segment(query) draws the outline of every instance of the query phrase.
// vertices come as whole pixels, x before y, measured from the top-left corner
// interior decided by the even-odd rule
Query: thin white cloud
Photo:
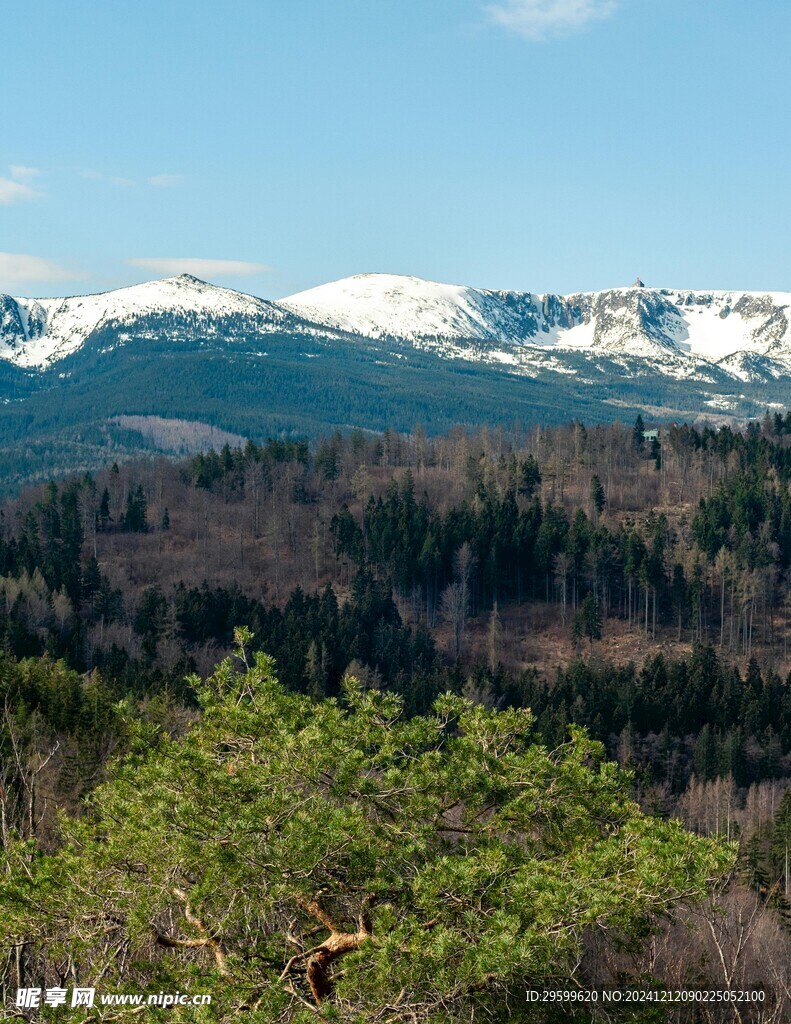
[[[0,177],[0,205],[11,205],[20,202],[28,201],[38,198],[40,194],[26,184],[7,178]]]
[[[543,41],[553,36],[566,35],[581,30],[592,22],[605,19],[613,15],[618,5],[618,0],[505,0],[499,3],[486,5],[485,11],[493,22],[532,41]]]
[[[190,258],[137,258],[126,261],[129,265],[146,269],[169,276],[188,274],[201,278],[228,277],[247,277],[271,271],[272,267],[261,263],[233,260]]]
[[[9,169],[11,178],[18,180],[21,179],[23,180],[40,177],[41,173],[40,169],[25,166],[23,165],[11,165]]]
[[[165,188],[174,187],[182,184],[185,180],[185,176],[181,174],[175,174],[163,173],[151,176],[146,179],[148,184],[157,188]]]
[[[79,279],[85,275],[54,261],[28,254],[0,252],[0,282],[5,286],[29,283],[55,282]]]
[[[12,165],[9,169],[10,177],[0,177],[0,205],[10,205],[42,198],[44,193],[32,187],[27,180],[18,180],[34,177],[39,173],[32,168],[26,168],[19,165]]]

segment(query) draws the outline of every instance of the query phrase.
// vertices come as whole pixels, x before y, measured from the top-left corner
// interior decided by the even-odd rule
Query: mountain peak
[[[163,283],[173,283],[185,286],[191,286],[214,287],[213,285],[189,273],[184,273],[168,278],[162,279]]]
[[[277,307],[249,295],[208,283],[188,273],[146,282],[102,293],[57,299],[16,299],[8,297],[8,310],[0,305],[0,359],[8,359],[21,366],[44,368],[78,350],[92,333],[109,325],[131,325],[145,317],[201,317],[204,321],[204,330],[211,330],[211,322],[253,317],[260,328],[261,318],[270,323],[282,321],[284,314]]]

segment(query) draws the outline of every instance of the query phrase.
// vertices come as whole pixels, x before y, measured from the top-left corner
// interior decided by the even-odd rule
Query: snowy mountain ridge
[[[97,294],[62,298],[29,299],[0,295],[0,357],[24,367],[43,369],[77,351],[91,335],[105,325],[131,325],[141,318],[165,314],[188,317],[210,331],[215,324],[235,319],[253,321],[260,327],[284,321],[287,315],[267,301],[234,290],[213,286],[188,274]]]
[[[791,293],[717,292],[645,288],[641,285],[565,296],[512,291],[496,291],[446,285],[395,275],[359,275],[303,292],[281,301],[281,305],[312,321],[368,337],[399,337],[414,341],[431,337],[447,339],[473,339],[545,349],[572,349],[607,352],[661,361],[687,357],[717,363],[742,351],[791,361]]]
[[[112,329],[121,341],[155,335],[179,341],[179,324],[202,336],[224,338],[247,332],[260,334],[280,330],[317,333],[330,338],[339,334],[403,343],[443,357],[498,363],[513,373],[529,373],[535,365],[563,373],[570,353],[644,365],[649,370],[677,378],[705,378],[708,367],[738,381],[791,378],[791,292],[703,291],[646,288],[640,281],[630,287],[565,296],[479,289],[389,274],[362,274],[320,286],[274,302],[208,284],[188,275],[156,281],[95,295],[56,299],[29,299],[0,295],[0,357],[23,368],[46,369],[79,350],[98,331]]]

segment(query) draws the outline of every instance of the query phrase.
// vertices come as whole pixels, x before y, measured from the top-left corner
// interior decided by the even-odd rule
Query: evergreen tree
[[[99,591],[101,583],[101,574],[99,564],[96,558],[92,555],[89,559],[82,574],[82,595],[85,600],[92,602],[95,596]]]
[[[741,857],[742,861],[741,873],[746,884],[755,892],[763,895],[767,893],[770,883],[770,878],[767,861],[767,846],[765,832],[760,828],[756,828],[742,847]]]
[[[588,594],[581,603],[575,616],[573,628],[573,637],[576,644],[583,638],[587,638],[591,647],[594,641],[602,638],[602,622],[597,602],[592,594]]]
[[[512,1019],[526,984],[576,987],[586,935],[617,936],[617,950],[643,941],[648,925],[684,901],[702,901],[734,861],[729,846],[687,833],[679,822],[648,818],[629,797],[629,782],[579,728],[553,753],[534,742],[529,711],[486,711],[448,693],[427,716],[405,720],[400,699],[347,682],[342,703],[285,694],[267,656],[249,657],[250,633],[238,632],[237,662],[227,659],[205,685],[194,679],[203,716],[178,739],[141,723],[134,729],[135,748],[94,795],[87,814],[61,822],[61,847],[31,857],[29,843],[9,842],[0,881],[0,948],[21,944],[46,975],[72,960],[112,989],[165,984],[171,989],[212,991],[211,1021],[228,1024],[249,1012],[251,1020],[294,1022],[322,1019],[370,1024],[398,1018],[430,1023]],[[128,956],[110,956],[121,943]]]
[[[125,530],[131,532],[146,532],[148,528],[147,523],[147,504],[142,484],[140,484],[135,488],[130,490],[127,497],[126,510],[122,521]]]
[[[598,517],[603,510],[606,504],[606,497],[604,488],[598,475],[594,474],[591,480],[590,488],[592,515],[594,529],[598,524]]]
[[[96,519],[97,529],[103,531],[107,530],[112,519],[110,511],[110,496],[108,488],[105,487],[102,494]]]
[[[326,652],[323,644],[319,643],[313,639],[309,645],[306,658],[305,673],[307,680],[307,692],[314,700],[321,700],[327,696],[328,686],[328,676],[326,660]]]
[[[519,493],[530,498],[541,483],[541,475],[538,464],[533,455],[528,455],[521,465],[521,471],[519,483]]]
[[[714,778],[717,773],[718,762],[717,739],[707,722],[700,731],[696,741],[694,759],[696,773],[700,779],[707,781]]]
[[[635,421],[632,433],[632,440],[633,448],[639,453],[643,453],[645,442],[645,428],[642,416],[638,414]]]
[[[152,587],[144,591],[133,621],[133,626],[136,633],[142,637],[144,654],[148,657],[153,659],[156,655],[158,642],[165,630],[168,611],[168,603],[162,591],[157,587]]]
[[[787,900],[791,894],[791,789],[787,789],[783,796],[772,824],[772,855],[775,868],[781,880],[783,894]]]

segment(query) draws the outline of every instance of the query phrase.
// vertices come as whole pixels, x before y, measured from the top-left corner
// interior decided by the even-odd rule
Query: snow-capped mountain
[[[224,327],[253,325],[258,332],[270,330],[293,318],[270,302],[229,289],[214,286],[189,275],[175,277],[93,295],[59,298],[34,299],[0,296],[0,357],[23,367],[45,368],[77,351],[93,333],[109,326],[116,328],[122,341],[125,329],[148,318],[169,318],[171,328],[176,331],[187,322],[191,328],[211,334]]]
[[[524,292],[482,290],[384,274],[354,276],[282,299],[280,305],[315,323],[373,338],[395,337],[417,342],[430,338],[457,341],[473,339],[508,346],[527,346],[539,349],[578,350],[647,359],[660,370],[664,362],[675,376],[680,362],[713,363],[737,377],[760,371],[761,361],[736,358],[740,353],[763,357],[791,373],[791,293],[708,292],[645,288],[639,281],[633,287],[564,296]]]
[[[384,274],[362,274],[326,284],[281,300],[280,304],[306,319],[340,330],[373,338],[394,337],[413,341],[428,337],[507,341],[515,342],[534,329],[532,323],[522,323],[518,303],[512,307],[504,299],[507,293],[490,292],[462,286],[441,284],[413,277]]]
[[[709,292],[646,288],[640,281],[631,287],[565,296],[479,289],[387,274],[364,274],[337,281],[272,302],[202,282],[188,274],[96,295],[57,299],[26,299],[0,295],[0,357],[22,368],[46,369],[78,351],[92,336],[110,334],[112,348],[133,339],[155,338],[177,342],[185,337],[218,340],[283,331],[331,338],[349,335],[431,353],[442,358],[459,358],[496,365],[513,374],[535,375],[536,370],[576,374],[574,354],[602,367],[622,366],[626,373],[649,371],[677,379],[711,380],[712,373],[735,382],[791,379],[791,293]]]

